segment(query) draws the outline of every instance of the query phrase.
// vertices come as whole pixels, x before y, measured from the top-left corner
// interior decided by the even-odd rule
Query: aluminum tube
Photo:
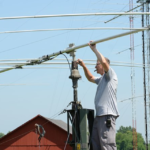
[[[12,63],[10,62],[6,63],[8,62],[4,63],[0,63],[0,65],[27,65],[31,63],[27,63],[13,62]],[[44,65],[49,64],[47,65],[52,64],[63,64],[61,65],[65,64],[69,64],[66,62],[46,62],[42,63]],[[70,64],[71,64],[71,63],[70,62]]]
[[[0,60],[0,62],[5,61],[21,61],[34,60],[38,60],[34,58],[33,59],[29,58],[31,59],[27,58],[29,59],[6,59]]]
[[[48,31],[56,31],[71,30],[140,30],[143,28],[134,28],[130,29],[132,28],[120,27],[121,28],[117,27],[93,27],[91,28],[64,28],[60,29],[62,28],[58,29],[43,29],[31,30],[27,30],[13,31],[8,31],[0,32],[0,34],[13,33],[17,33],[32,32],[39,32],[43,31],[41,32]],[[145,31],[147,29],[148,31],[149,28],[145,28]]]
[[[13,63],[19,63],[19,62],[13,62],[13,61],[28,61],[28,60],[38,60],[34,58],[33,59],[4,59],[4,60],[0,60],[0,64],[2,65],[2,64],[5,64],[6,63],[7,64],[8,62],[5,62],[5,61],[12,61],[11,63],[13,64]],[[119,62],[118,61],[111,61],[111,63],[131,64],[131,62],[121,62],[119,61]],[[83,59],[83,61],[90,61],[90,62],[96,62],[97,61],[96,59]],[[66,61],[66,59],[63,58],[54,58],[53,60],[63,60]],[[140,63],[133,63],[133,65],[144,65]],[[68,59],[68,60],[72,60],[72,59]],[[50,63],[50,62],[47,62],[47,63]],[[4,62],[3,61],[4,61]],[[45,62],[46,63],[46,62]],[[60,62],[59,62],[60,63]]]
[[[38,60],[34,58],[33,59],[29,58],[31,59],[27,58],[29,59],[6,59],[0,60],[0,64],[1,64],[5,63],[4,64],[9,62],[5,62],[6,61],[12,61],[11,63],[15,63],[13,61],[24,61],[33,60]],[[115,61],[111,61],[111,63],[116,63],[127,64],[131,64],[131,62],[125,62]],[[90,61],[95,62],[98,60],[94,59],[83,59],[83,61],[89,61],[92,62]],[[66,59],[64,58],[55,58],[52,60],[62,60],[66,61]],[[135,65],[144,65],[141,63],[132,63]],[[67,60],[71,60],[73,59],[69,59]],[[17,63],[18,63],[19,62],[17,62]],[[59,61],[59,63],[60,63],[60,62]],[[4,61],[4,62],[3,62],[3,61]]]
[[[141,30],[135,30],[123,33],[113,36],[108,37],[103,39],[97,40],[92,42],[91,44],[101,43],[106,41],[110,41],[109,40],[117,38],[128,35],[142,31],[146,30],[148,28],[141,28]],[[73,47],[74,48],[68,48],[65,50],[61,51],[61,53],[70,53],[71,51],[76,50],[80,48],[82,48],[88,46],[88,43],[81,45]],[[60,52],[56,53],[55,54],[59,55],[60,53]],[[48,56],[55,56],[52,54],[50,55]]]
[[[2,73],[13,69],[15,68],[9,68],[1,70],[0,69],[0,73]]]
[[[119,62],[111,61],[111,64],[115,64],[122,65],[122,64],[127,65],[125,64],[130,65],[135,66],[133,65],[140,66],[149,66],[147,64],[145,65],[139,63],[135,63],[123,62]],[[15,62],[7,62],[1,63],[0,61],[0,65],[3,65],[1,66],[6,65],[27,65],[27,63],[23,62],[25,63]],[[41,64],[46,65],[53,64],[51,65],[56,64],[56,65],[59,64],[61,65],[62,63],[62,65],[67,64],[69,63],[67,62],[44,62]],[[95,63],[86,63],[84,64],[91,65],[95,65]],[[66,59],[61,59],[64,60],[66,61]],[[95,62],[97,61],[95,60],[94,60]],[[87,60],[82,60],[85,61]],[[70,63],[71,65],[71,62]]]
[[[12,67],[1,70],[0,69],[0,73],[2,73],[13,69],[17,69],[16,66],[14,66]],[[19,67],[21,67],[25,65],[23,65],[19,65]],[[20,69],[21,68],[19,68],[19,69]]]
[[[143,28],[140,30],[135,30],[127,32],[113,36],[98,40],[92,42],[91,44],[100,43],[105,41],[109,41],[109,40],[124,36],[135,33],[146,30],[148,28]],[[63,53],[70,53],[70,52],[78,49],[81,48],[88,46],[88,43],[84,44],[70,48],[64,49],[66,50],[61,51],[48,55],[49,58],[54,57],[55,55],[55,57]],[[4,69],[5,70],[1,70],[0,73],[1,73],[9,70]],[[21,67],[28,64],[27,62],[26,64],[22,65],[19,66]],[[39,60],[38,58],[37,60]],[[46,59],[45,61],[47,61]],[[15,67],[14,65],[13,67]],[[10,70],[12,69],[8,69]]]
[[[112,63],[110,64],[110,66],[138,67],[138,68],[143,68],[143,65],[130,65],[130,64],[114,64]],[[69,64],[67,62],[62,64],[60,61],[59,63],[46,63],[46,64],[41,64],[41,65],[56,65],[59,64],[59,65]],[[18,68],[15,67],[15,66],[12,66],[12,67],[0,67],[0,69],[4,69],[5,68],[5,69],[18,69]],[[95,63],[85,63],[85,65],[91,65],[92,66],[95,65]],[[34,68],[34,67],[32,67],[32,64],[31,67],[26,67],[26,66],[24,66],[25,68]],[[145,68],[148,68],[148,66],[145,66]],[[40,67],[37,67],[37,68],[40,68]],[[43,66],[42,68],[44,68]],[[19,69],[21,69],[20,67]],[[23,65],[22,66],[23,67]],[[35,68],[36,68],[36,67]]]
[[[148,12],[111,12],[109,13],[87,13],[73,14],[65,14],[51,15],[42,15],[28,16],[23,16],[9,17],[1,17],[0,20],[13,19],[19,19],[34,18],[42,18],[57,17],[65,17],[80,16],[92,16],[107,15],[150,15],[150,13]]]

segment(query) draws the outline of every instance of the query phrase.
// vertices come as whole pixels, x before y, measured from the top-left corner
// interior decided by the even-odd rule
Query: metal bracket
[[[51,58],[47,55],[43,55],[45,56],[39,57],[39,59],[35,60],[28,60],[27,62],[28,64],[26,65],[33,65],[40,64],[46,61],[53,59],[54,58]]]
[[[17,65],[16,64],[15,69],[22,69],[22,66]]]
[[[75,50],[71,52],[70,53],[71,58],[72,56],[72,61],[75,61],[76,60],[75,56],[76,56],[75,54],[76,50]],[[72,48],[76,45],[74,43],[70,43],[69,46],[69,48]]]
[[[70,52],[67,53],[70,54],[71,57],[73,57],[73,61],[75,61],[75,57],[76,55],[75,54],[76,50],[74,50]],[[75,47],[75,44],[74,43],[70,43],[68,48],[67,49]]]
[[[28,64],[26,65],[33,65],[37,64],[38,60],[28,60],[27,62]]]

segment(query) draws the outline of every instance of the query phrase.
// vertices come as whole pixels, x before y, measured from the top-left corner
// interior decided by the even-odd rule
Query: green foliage
[[[4,136],[6,134],[0,133],[0,138]]]
[[[132,128],[131,126],[127,127],[125,127],[121,126],[117,132],[116,137],[117,150],[133,150],[133,139],[132,132]],[[139,133],[137,133],[137,146],[138,148],[136,149],[141,150],[145,150],[145,145],[144,140],[141,134]]]

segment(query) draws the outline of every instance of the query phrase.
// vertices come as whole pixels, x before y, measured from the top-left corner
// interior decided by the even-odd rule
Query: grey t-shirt
[[[115,116],[119,116],[118,110],[117,107],[117,100],[116,96],[117,90],[118,81],[117,76],[113,69],[110,66],[108,72],[103,75],[103,76],[99,78],[95,78],[95,81],[98,86],[97,89],[95,97],[95,104],[96,112],[96,116],[111,115]]]

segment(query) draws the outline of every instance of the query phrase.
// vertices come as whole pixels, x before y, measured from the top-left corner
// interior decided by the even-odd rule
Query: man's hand
[[[84,67],[85,65],[83,61],[81,60],[83,59],[79,59],[76,61],[80,66]]]
[[[98,49],[96,49],[96,44],[90,44],[94,41],[90,41],[88,44],[92,51],[94,52]]]
[[[78,59],[76,62],[81,66],[82,66],[86,77],[88,80],[89,81],[95,83],[95,78],[90,72],[85,65],[85,63],[81,60],[83,59]]]

